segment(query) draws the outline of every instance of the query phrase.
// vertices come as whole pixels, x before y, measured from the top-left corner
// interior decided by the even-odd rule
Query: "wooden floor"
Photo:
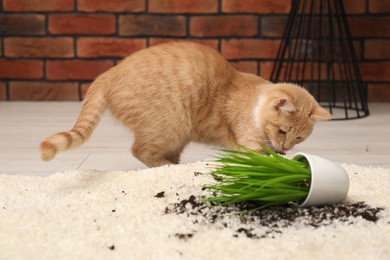
[[[116,170],[128,170],[146,168],[129,153],[132,142],[132,134],[119,123],[114,120],[108,112],[104,116],[101,122],[88,142],[76,150],[59,154],[52,162],[42,162],[39,157],[38,146],[41,140],[47,136],[59,131],[67,130],[71,128],[81,108],[80,102],[0,102],[0,174],[47,175],[60,171],[81,169]],[[335,161],[368,166],[369,165],[390,168],[390,103],[376,103],[369,105],[371,114],[368,118],[344,121],[335,121],[321,122],[317,124],[311,137],[287,154],[291,155],[298,151],[316,154]],[[182,162],[192,162],[209,158],[215,153],[211,148],[204,145],[192,144],[186,148],[182,157]]]

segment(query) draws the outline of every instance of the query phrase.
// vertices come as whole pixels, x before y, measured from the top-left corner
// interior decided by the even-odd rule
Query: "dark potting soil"
[[[269,238],[274,238],[282,233],[285,228],[292,226],[317,228],[334,224],[338,222],[342,222],[352,226],[359,219],[375,223],[379,218],[378,214],[384,208],[376,207],[372,207],[363,202],[345,203],[315,207],[299,208],[291,205],[270,207],[265,209],[253,210],[260,206],[253,203],[242,203],[225,206],[220,206],[204,200],[201,196],[190,195],[188,198],[180,200],[180,196],[176,192],[179,202],[169,204],[165,209],[165,214],[170,214],[185,215],[195,225],[212,225],[218,229],[231,229],[233,237],[245,236],[252,239]],[[186,233],[178,232],[173,236],[185,241],[193,237],[196,230],[191,233]],[[155,197],[159,198],[164,196],[165,192],[159,192]],[[199,172],[194,172],[195,177],[204,174]],[[213,176],[218,182],[218,176]]]
[[[158,193],[153,197],[161,198],[165,196],[164,194],[166,193],[163,191]]]
[[[168,205],[165,209],[165,214],[175,214],[179,215],[184,214],[196,225],[202,225],[211,224],[218,228],[234,228],[233,237],[238,237],[242,235],[255,239],[269,237],[273,238],[277,235],[283,233],[283,229],[293,225],[309,226],[316,228],[333,224],[337,221],[344,222],[349,225],[353,225],[356,219],[362,217],[365,221],[374,222],[378,221],[378,214],[383,208],[374,208],[369,206],[363,202],[349,203],[343,203],[318,207],[299,208],[292,206],[278,206],[257,210],[252,210],[259,205],[244,203],[226,206],[217,206],[192,195],[187,198],[179,202]],[[177,233],[176,237],[186,240],[192,237],[194,234],[183,234]],[[262,227],[260,234],[258,227]],[[236,214],[239,212],[245,212],[242,214]],[[237,229],[237,222],[239,227]]]
[[[187,240],[193,237],[193,234],[191,233],[176,233],[175,236],[176,237],[182,240]]]

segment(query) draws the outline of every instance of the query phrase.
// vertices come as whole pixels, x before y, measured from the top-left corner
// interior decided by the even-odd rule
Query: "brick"
[[[360,69],[363,81],[379,82],[386,81],[390,81],[390,62],[374,62],[370,63],[366,62],[362,62],[358,65],[360,65]]]
[[[201,37],[208,36],[256,36],[258,32],[258,18],[255,16],[232,16],[196,16],[191,18],[190,25],[190,32],[192,36],[197,36]]]
[[[270,80],[272,71],[274,64],[274,62],[260,62],[259,66],[260,68],[260,76],[265,79],[268,80]]]
[[[248,73],[257,74],[258,70],[258,66],[257,62],[253,61],[240,61],[238,62],[230,62],[231,64],[232,65],[239,71]]]
[[[20,60],[4,59],[0,59],[0,78],[15,79],[37,79],[42,78],[43,74],[43,62],[36,60]]]
[[[83,83],[80,85],[81,91],[81,99],[84,99],[89,87],[91,84],[92,83]]]
[[[0,101],[5,100],[7,99],[6,88],[6,83],[4,82],[0,82]]]
[[[150,38],[149,42],[150,46],[152,46],[168,42],[179,41],[190,42],[194,42],[206,45],[216,50],[218,50],[218,40],[204,39],[193,39],[189,38],[181,39],[163,38]]]
[[[390,13],[390,2],[385,0],[369,0],[369,12],[372,13]]]
[[[33,15],[29,14],[23,15],[11,15],[5,14],[7,15],[0,15],[0,35],[4,36],[5,35],[43,35],[45,32],[45,15]]]
[[[282,37],[287,21],[287,16],[265,16],[261,18],[261,32],[263,36],[274,37]]]
[[[260,13],[264,14],[277,13],[277,14],[284,13],[289,13],[291,6],[291,1],[281,0],[222,0],[222,11],[226,13]]]
[[[282,66],[279,77],[278,81],[290,81],[294,80],[298,77],[301,81],[303,75],[305,81],[306,80],[310,80],[312,79],[316,80],[319,78],[325,80],[327,76],[327,71],[326,73],[327,68],[325,63],[320,64],[316,63],[313,64],[313,75],[312,72],[312,66],[310,62],[306,63],[305,71],[304,76],[302,73],[303,63],[294,63],[293,67],[289,64],[288,72],[286,75],[286,71],[287,67],[285,62]],[[265,62],[260,62],[260,76],[268,80],[271,78],[272,71],[274,66],[274,62]],[[338,71],[339,67],[335,65],[334,67],[335,77],[337,79],[339,78]],[[321,67],[320,75],[318,72],[318,66],[322,66]]]
[[[390,84],[368,84],[368,101],[371,102],[390,102]]]
[[[263,17],[261,23],[261,31],[263,36],[272,37],[282,37],[284,30],[285,25],[287,21],[287,17],[273,16],[269,16],[267,17]],[[315,59],[319,58],[317,54],[318,54],[318,47],[319,41],[309,41],[308,46],[308,50],[309,54],[308,59],[313,53]],[[361,60],[362,56],[362,50],[360,41],[353,41],[355,53],[358,60]],[[304,57],[304,51],[306,47],[305,44],[307,43],[303,39],[302,44],[303,48],[297,49],[303,59]],[[315,30],[315,33],[319,33],[318,30]],[[337,57],[335,54],[334,58],[337,59]],[[319,36],[316,34],[315,37]],[[312,36],[309,34],[310,38]]]
[[[46,75],[47,79],[52,80],[91,80],[95,78],[102,73],[106,71],[113,66],[113,61],[96,61],[74,60],[48,60],[46,66]]]
[[[10,57],[40,57],[44,58],[49,57],[63,57],[65,58],[74,56],[73,39],[69,37],[63,37],[59,38],[8,38],[4,39],[4,48],[5,56]]]
[[[352,37],[390,37],[390,16],[373,17],[369,17],[365,16],[363,17],[350,17],[348,20],[350,26]]]
[[[78,0],[78,11],[93,12],[101,11],[108,12],[145,12],[145,0],[108,0],[110,1],[104,0]]]
[[[149,12],[154,13],[191,13],[195,14],[204,13],[216,13],[218,10],[218,0],[149,0]]]
[[[80,57],[125,57],[134,52],[142,49],[146,48],[146,39],[138,39],[100,38],[81,38],[77,40],[77,55]]]
[[[120,16],[119,21],[119,31],[120,35],[125,36],[139,36],[143,35],[152,36],[186,36],[186,20],[184,16],[171,16],[151,15],[153,16],[145,15],[127,15],[125,16]]]
[[[70,82],[44,82],[30,81],[28,82],[11,82],[9,88],[10,100],[19,101],[32,100],[36,101],[41,100],[72,101],[79,100],[78,84]]]
[[[69,11],[74,10],[74,0],[43,0],[45,1],[39,0],[3,0],[3,10],[10,12],[19,12],[42,11]]]
[[[309,41],[297,39],[291,41],[289,47],[286,51],[285,58],[294,58],[294,60],[300,59],[304,61],[310,62],[313,58],[313,62],[320,59],[324,60],[326,56],[330,57],[332,56],[335,61],[340,59],[342,62],[344,58],[342,54],[341,45],[336,49],[333,44],[333,51],[331,56],[330,53],[330,47],[328,43],[321,42],[321,47],[319,47],[319,41],[313,40],[315,41],[309,40]],[[359,41],[353,41],[354,50],[357,58],[360,61],[362,57],[361,52],[361,45]],[[344,45],[344,55],[349,55],[352,49]],[[324,45],[328,47],[327,49],[329,54],[326,53]]]
[[[343,0],[344,7],[347,14],[362,14],[366,12],[366,0]],[[368,0],[371,1],[373,0]],[[380,0],[382,1],[384,0]]]
[[[222,54],[228,59],[243,59],[247,58],[252,59],[256,58],[259,59],[275,58],[279,47],[280,41],[278,40],[270,40],[248,39],[242,39],[238,40],[222,40]]]
[[[275,37],[282,37],[288,18],[287,16],[265,16],[261,18],[261,30],[262,36]],[[316,24],[318,24],[318,21],[315,21]],[[315,32],[318,33],[318,31]],[[325,33],[325,31],[322,32]],[[354,17],[353,20],[355,19]]]
[[[273,14],[288,14],[291,9],[291,1],[281,0],[223,0],[222,5],[222,11],[225,13],[250,13]],[[344,0],[345,11],[349,14],[360,14],[365,13],[365,0]],[[306,12],[309,12],[311,7],[309,3],[306,6]],[[316,12],[319,13],[319,5],[317,1],[316,8]]]
[[[363,48],[362,47],[362,43],[359,41],[353,41],[353,44],[356,57],[358,61],[362,60],[363,56],[363,51],[362,53]]]
[[[86,34],[90,35],[93,34],[104,35],[111,34],[115,33],[115,15],[97,14],[55,14],[49,16],[49,23],[48,27],[50,33],[55,34]]]
[[[365,40],[364,47],[364,58],[371,59],[390,59],[390,40],[384,40],[380,39],[382,40]]]

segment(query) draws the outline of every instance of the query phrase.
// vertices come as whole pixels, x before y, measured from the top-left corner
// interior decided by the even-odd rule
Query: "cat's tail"
[[[52,160],[58,152],[76,148],[85,142],[91,135],[101,118],[103,113],[107,106],[105,79],[98,77],[91,85],[88,90],[85,99],[84,98],[82,109],[78,118],[75,124],[71,130],[66,132],[60,132],[45,139],[40,145],[41,159],[47,161]]]

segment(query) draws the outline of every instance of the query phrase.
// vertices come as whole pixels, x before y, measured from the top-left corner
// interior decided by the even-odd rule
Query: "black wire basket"
[[[361,78],[357,60],[342,0],[292,0],[292,7],[285,28],[283,37],[271,75],[271,81],[276,82],[282,81],[295,83],[307,89],[323,107],[328,109],[333,116],[335,120],[361,118],[370,115],[367,103],[367,89]]]

